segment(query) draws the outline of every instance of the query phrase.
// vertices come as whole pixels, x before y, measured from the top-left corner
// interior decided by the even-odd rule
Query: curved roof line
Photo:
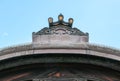
[[[114,54],[115,55],[119,55],[120,57],[120,50],[118,49],[117,49],[110,47],[101,45],[86,43],[72,44],[67,44],[69,45],[65,44],[67,45],[56,44],[58,45],[54,44],[38,44],[40,45],[36,44],[36,45],[31,43],[30,44],[26,44],[13,46],[0,49],[0,55],[11,53],[16,52],[24,51],[34,49],[55,49],[53,48],[58,49],[84,49],[96,51],[106,53]]]
[[[31,57],[35,55],[36,56],[49,55],[48,58],[51,55],[50,59],[55,59],[57,58],[52,58],[53,54],[59,57],[59,55],[62,55],[64,58],[64,55],[68,55],[75,56],[77,57],[79,54],[79,57],[84,56],[86,56],[86,58],[82,60],[86,62],[84,63],[89,63],[98,65],[103,66],[117,70],[119,70],[120,71],[119,67],[120,63],[120,50],[114,49],[109,47],[103,46],[87,43],[81,43],[65,44],[61,45],[63,44],[31,44],[33,43],[29,44],[14,46],[10,47],[1,49],[0,52],[0,60],[2,63],[0,64],[3,64],[3,67],[4,69],[4,65],[5,65],[6,68],[8,68],[8,64],[10,68],[11,67],[15,66],[14,65],[15,64],[19,63],[18,64],[18,65],[22,63],[23,63],[24,64],[23,60],[22,62],[20,60],[16,61],[16,58],[22,58],[24,57],[29,58],[29,59],[26,59],[26,65],[28,61],[30,63],[42,62],[40,63],[44,62],[48,62],[50,61],[45,61],[45,59],[43,58],[37,61],[36,60],[35,58],[32,58],[32,60],[30,60],[29,56],[31,56]],[[76,59],[76,57],[74,62],[80,61],[78,62],[82,63],[82,62],[81,58],[80,60]],[[69,59],[69,62],[72,62],[71,58],[69,57],[66,58]],[[9,60],[14,60],[15,62],[16,63],[12,62],[10,63],[9,62]],[[96,60],[93,58],[91,57],[95,57],[96,59]],[[51,62],[55,61],[56,60],[52,60]],[[11,66],[11,64],[12,63],[13,63],[13,65],[13,66]],[[90,58],[91,60],[91,61],[89,60]],[[66,62],[68,62],[67,59]],[[90,56],[89,58],[87,57]],[[4,64],[3,63],[6,63]]]

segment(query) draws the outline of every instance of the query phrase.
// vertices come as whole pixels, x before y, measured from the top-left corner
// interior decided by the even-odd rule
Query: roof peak
[[[87,33],[85,33],[81,31],[77,28],[73,28],[72,26],[73,22],[73,19],[71,18],[68,19],[68,22],[65,22],[64,20],[64,16],[61,14],[59,14],[58,17],[58,21],[54,22],[53,23],[53,18],[51,17],[48,18],[49,26],[50,27],[45,27],[39,31],[35,33],[32,34],[41,35],[71,35],[84,36],[88,37],[89,34]]]

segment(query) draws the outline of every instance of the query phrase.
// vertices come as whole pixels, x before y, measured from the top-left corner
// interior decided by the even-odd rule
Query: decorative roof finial
[[[71,35],[87,36],[88,38],[89,34],[87,33],[85,33],[76,28],[72,28],[73,20],[74,22],[73,18],[69,18],[67,23],[66,21],[65,23],[64,18],[65,17],[61,14],[59,14],[58,17],[58,21],[56,21],[54,22],[52,17],[50,17],[48,18],[49,26],[50,27],[46,27],[36,33],[33,34],[40,35],[54,35],[52,34],[57,35],[62,35],[66,34]]]
[[[64,16],[60,13],[58,16],[58,21],[54,22],[53,23],[53,18],[51,17],[48,18],[49,26],[50,27],[61,26],[65,27],[64,26],[68,27],[72,27],[73,22],[73,18],[69,18],[67,23],[66,21],[65,23],[64,19]]]
[[[60,21],[63,21],[64,17],[60,12],[60,16],[59,14],[58,19]]]
[[[48,20],[49,23],[53,23],[53,18],[51,17],[49,17]]]
[[[71,24],[72,25],[74,20],[72,19],[74,18],[69,18],[68,20],[69,24]]]

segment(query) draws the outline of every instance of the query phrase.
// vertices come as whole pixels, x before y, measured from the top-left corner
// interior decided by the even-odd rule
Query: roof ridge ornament
[[[64,17],[61,13],[59,16],[58,14],[58,21],[54,22],[53,23],[53,18],[51,17],[48,18],[49,26],[49,27],[58,26],[60,25],[68,27],[72,27],[73,22],[73,18],[69,18],[67,23],[66,21],[65,23],[64,18]]]
[[[49,26],[50,27],[45,27],[43,28],[39,31],[35,33],[34,31],[33,35],[38,35],[43,36],[41,35],[46,36],[52,36],[50,37],[54,36],[52,37],[57,36],[55,37],[59,36],[63,36],[64,39],[64,36],[69,36],[65,38],[65,39],[73,36],[77,36],[79,37],[75,40],[78,40],[85,41],[83,40],[88,41],[89,35],[88,33],[85,33],[78,29],[79,28],[73,27],[72,26],[73,22],[73,18],[69,18],[67,23],[66,21],[65,23],[64,18],[65,17],[61,14],[59,14],[58,17],[58,21],[54,22],[52,17],[50,17],[48,18]],[[74,39],[69,38],[72,40]],[[39,39],[39,36],[38,37]]]

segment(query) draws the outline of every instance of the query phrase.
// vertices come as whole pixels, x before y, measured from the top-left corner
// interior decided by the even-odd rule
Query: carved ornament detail
[[[61,35],[67,35],[65,34],[72,35],[86,36],[88,36],[88,33],[85,33],[74,27],[75,28],[72,28],[73,20],[74,19],[70,18],[69,17],[68,22],[66,22],[62,19],[64,19],[64,17],[61,13],[58,17],[58,21],[57,22],[53,22],[53,18],[52,17],[48,18],[49,26],[50,27],[45,27],[39,31],[33,34],[40,35],[54,35],[52,34]]]

